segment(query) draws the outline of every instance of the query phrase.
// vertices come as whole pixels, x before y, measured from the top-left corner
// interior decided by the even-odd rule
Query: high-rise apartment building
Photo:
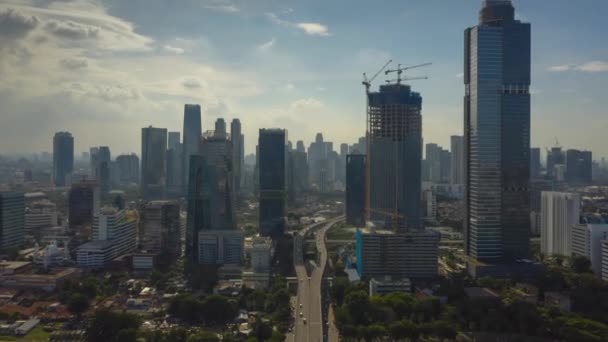
[[[233,190],[235,194],[235,199],[240,198],[241,194],[241,188],[243,181],[244,157],[244,153],[243,146],[244,148],[243,136],[241,132],[241,123],[239,119],[236,118],[231,121],[230,133],[230,137],[232,145],[232,160],[231,162],[232,166]]]
[[[201,110],[200,105],[190,104],[186,104],[184,107],[183,138],[182,146],[183,150],[182,156],[183,160],[183,166],[182,168],[184,173],[183,180],[185,191],[188,191],[189,173],[189,164],[191,155],[200,155],[200,144],[202,131],[201,118]]]
[[[149,253],[161,255],[161,258],[178,258],[181,252],[180,243],[180,206],[178,201],[151,201],[143,204],[140,210],[139,235],[139,248]]]
[[[368,92],[368,104],[367,117],[369,130],[367,144],[369,144],[367,160],[368,166],[367,182],[369,186],[368,197],[369,213],[371,221],[391,221],[391,216],[384,213],[397,213],[398,226],[403,229],[421,229],[421,170],[422,148],[422,118],[421,114],[422,98],[419,93],[411,91],[410,86],[401,84],[389,84],[380,86],[380,92]]]
[[[25,240],[25,198],[23,193],[17,192],[0,192],[0,250],[5,252],[9,249],[14,248],[18,248],[22,246]]]
[[[465,173],[467,178],[465,185],[465,244],[466,254],[475,260],[488,262],[511,261],[527,257],[529,250],[530,205],[529,190],[530,160],[530,103],[531,25],[515,19],[514,8],[509,0],[485,0],[480,12],[478,25],[465,30],[465,65],[464,72],[465,94],[464,100],[465,146]]]
[[[64,186],[68,185],[70,176],[73,171],[74,159],[74,140],[72,134],[68,132],[58,132],[54,135],[53,142],[53,183],[57,186]]]
[[[572,254],[571,247],[571,233],[572,227],[580,222],[580,203],[581,205],[580,195],[573,193],[543,191],[541,194],[541,240],[540,242],[541,252],[546,255],[559,255],[568,257]]]
[[[346,212],[346,223],[358,227],[365,227],[365,207],[366,195],[365,191],[366,183],[365,175],[366,171],[366,155],[362,154],[349,154],[346,158],[346,192],[345,196]]]
[[[465,180],[464,173],[464,140],[463,136],[455,136],[450,137],[451,147],[451,166],[450,183],[454,185],[460,185],[464,184]]]
[[[92,177],[96,180],[99,186],[100,194],[103,197],[107,195],[111,187],[110,183],[111,163],[111,154],[110,150],[108,146],[100,146],[98,147],[94,147],[90,149],[90,157],[91,173]]]
[[[572,226],[572,256],[583,256],[590,260],[591,264],[591,268],[595,275],[601,278],[605,275],[602,272],[602,241],[608,239],[608,224],[603,223],[597,224],[585,223]]]
[[[168,135],[167,164],[167,192],[173,194],[183,194],[183,186],[182,182],[183,176],[183,170],[182,172],[183,162],[182,158],[183,148],[180,139],[180,132],[169,132]]]
[[[574,149],[570,149],[566,151],[565,163],[566,161],[566,167],[565,180],[570,183],[589,184],[592,182],[592,151],[582,151]]]
[[[155,128],[151,126],[142,129],[141,180],[141,191],[144,199],[163,199],[166,189],[167,149],[167,129],[161,128]]]
[[[259,129],[259,136],[258,144],[259,152],[258,156],[259,178],[259,225],[260,235],[265,236],[279,236],[283,235],[285,227],[286,205],[286,155],[287,131],[282,129]]]

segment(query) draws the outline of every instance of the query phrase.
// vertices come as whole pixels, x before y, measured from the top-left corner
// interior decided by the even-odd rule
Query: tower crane
[[[401,84],[402,79],[401,75],[404,71],[412,69],[431,65],[433,63],[424,63],[422,64],[410,66],[402,67],[399,63],[397,69],[386,70],[384,75],[387,75],[391,73],[397,73],[397,78],[396,80],[397,84]]]
[[[384,81],[388,84],[389,84],[393,82],[397,82],[411,80],[425,80],[429,78],[426,76],[421,76],[419,77],[404,77],[400,79],[396,79],[388,80]]]
[[[366,94],[369,93],[369,89],[371,85],[371,83],[392,61],[393,60],[389,59],[380,70],[377,71],[371,78],[372,79],[368,79],[366,74],[364,71],[363,76],[362,86],[363,85],[364,85],[366,89]]]

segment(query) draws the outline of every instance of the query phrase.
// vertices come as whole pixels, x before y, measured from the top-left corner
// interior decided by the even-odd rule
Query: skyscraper
[[[369,214],[372,221],[384,221],[391,220],[390,214],[395,213],[399,216],[397,223],[400,229],[421,229],[421,170],[422,148],[422,119],[421,114],[422,98],[419,93],[411,91],[410,86],[401,84],[388,84],[380,86],[380,92],[372,92],[368,94],[368,151],[367,161],[369,164],[367,173]]]
[[[286,153],[287,131],[282,129],[260,129],[258,145],[259,151],[259,160],[258,164],[259,170],[259,225],[260,235],[265,236],[279,236],[284,233],[285,225],[286,207],[285,203],[286,199]]]
[[[547,151],[547,168],[546,172],[547,178],[551,179],[555,178],[556,170],[556,166],[563,165],[565,164],[565,157],[561,147],[557,146]]]
[[[533,179],[539,179],[540,177],[541,162],[540,161],[540,148],[534,148],[534,147],[530,149],[530,178]]]
[[[73,183],[68,194],[68,216],[70,229],[78,226],[91,224],[95,211],[99,209],[100,202],[99,195],[99,189],[96,181],[88,180],[84,180]]]
[[[571,183],[588,184],[592,182],[592,151],[583,151],[572,149],[566,150],[566,172],[565,177],[566,181]]]
[[[451,175],[450,179],[452,185],[460,185],[464,184],[464,140],[463,136],[451,136]]]
[[[68,132],[58,132],[54,135],[53,142],[53,183],[57,186],[66,186],[68,182],[69,176],[73,171],[74,159],[74,140],[72,134]]]
[[[243,181],[242,176],[243,178],[244,157],[242,147],[243,142],[242,140],[241,125],[240,120],[235,118],[231,121],[230,137],[232,144],[232,169],[233,179],[232,183],[235,194],[237,201],[241,194],[241,186]]]
[[[190,104],[186,104],[184,107],[183,138],[183,152],[182,156],[183,160],[183,165],[182,169],[184,174],[183,179],[185,189],[187,192],[189,177],[189,164],[191,155],[200,155],[200,143],[202,130],[201,121],[201,110],[200,105]]]
[[[490,262],[510,261],[528,256],[530,217],[529,178],[530,170],[530,98],[531,32],[530,24],[515,20],[514,9],[510,0],[485,0],[480,12],[479,25],[465,29],[465,65],[464,72],[465,94],[464,100],[465,144],[465,172],[466,176],[465,193],[466,208],[465,221],[466,253],[475,260]]]
[[[100,194],[103,198],[110,190],[110,174],[111,158],[111,154],[110,150],[108,146],[100,146],[98,147],[94,147],[90,149],[91,171],[93,178],[97,180],[100,190]]]
[[[206,163],[203,157],[199,155],[191,155],[188,163],[189,167],[188,189],[187,196],[187,212],[185,256],[190,261],[198,261],[198,233],[202,228],[206,222],[204,214],[209,210],[209,197],[204,195],[203,191],[204,187],[204,182],[208,182],[208,175],[204,171],[206,167]]]
[[[23,245],[25,236],[25,198],[23,193],[15,192],[0,192],[0,250],[5,251],[11,248],[18,248]]]
[[[571,256],[572,252],[571,245],[571,232],[574,225],[580,223],[580,195],[573,193],[565,193],[559,192],[543,191],[541,194],[541,234],[540,247],[543,254],[548,256],[552,255]]]
[[[139,157],[133,153],[131,154],[120,155],[116,157],[116,162],[118,170],[118,179],[121,184],[139,183],[139,173],[140,175],[139,166]]]
[[[365,162],[366,156],[362,154],[349,154],[346,158],[346,220],[347,224],[353,225],[357,227],[361,227],[365,226]]]
[[[167,146],[167,129],[161,128],[155,128],[150,126],[146,128],[142,128],[142,147],[141,170],[142,174],[141,179],[141,191],[144,199],[163,199],[166,190]]]
[[[159,254],[163,257],[174,258],[180,256],[180,206],[178,201],[151,201],[142,205],[140,210],[139,235],[139,244],[141,249],[150,253]]]
[[[180,139],[180,132],[169,132],[168,135],[167,164],[167,188],[169,193],[176,194],[181,194],[183,191],[183,183],[182,185],[183,173],[182,171],[183,163],[182,157],[183,149]]]

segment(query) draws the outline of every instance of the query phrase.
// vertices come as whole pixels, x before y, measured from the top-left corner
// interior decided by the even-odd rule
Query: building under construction
[[[402,84],[400,82],[380,86],[379,92],[368,92],[367,120],[368,138],[368,168],[367,172],[368,214],[371,221],[384,223],[402,230],[421,229],[421,169],[422,147],[422,123],[421,110],[422,98],[419,93],[412,92],[410,86]]]

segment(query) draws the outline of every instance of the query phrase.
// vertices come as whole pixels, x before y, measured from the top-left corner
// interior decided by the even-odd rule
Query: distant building
[[[241,186],[243,185],[244,167],[244,144],[240,119],[236,118],[232,120],[230,128],[230,137],[232,148],[231,158],[232,172],[232,178],[233,190],[235,194],[235,199],[238,200],[241,195]]]
[[[605,239],[601,241],[601,272],[602,280],[607,281],[608,281],[608,239]]]
[[[111,154],[110,150],[108,146],[98,146],[90,149],[91,170],[91,174],[93,178],[97,181],[99,188],[101,197],[105,197],[111,189],[110,180],[111,182]]]
[[[366,172],[366,156],[362,154],[350,154],[346,156],[346,223],[358,227],[364,227],[366,216],[365,210],[366,192],[366,180],[365,176]]]
[[[555,167],[558,165],[565,165],[565,156],[563,152],[561,147],[554,147],[547,151],[547,162],[546,160],[547,168],[547,178],[553,179],[555,174]]]
[[[139,245],[140,249],[152,254],[159,254],[164,258],[176,258],[181,254],[180,241],[180,206],[178,201],[151,201],[142,205],[140,210],[139,235]]]
[[[392,293],[411,293],[412,289],[412,285],[411,281],[407,278],[397,279],[393,280],[391,277],[384,279],[380,279],[372,278],[369,282],[369,296],[382,295]]]
[[[240,230],[203,230],[198,232],[198,260],[199,264],[208,265],[242,265],[244,252],[243,247],[244,233]]]
[[[356,237],[356,247],[357,269],[361,277],[368,278],[382,278],[386,276],[390,276],[396,279],[401,278],[424,279],[437,277],[438,271],[438,254],[439,234],[433,231],[417,230],[396,233],[386,230],[366,231],[357,228]]]
[[[41,229],[57,226],[59,216],[55,204],[47,200],[43,200],[27,204],[25,211],[25,224],[24,226],[26,234],[41,238]]]
[[[166,172],[167,160],[166,156],[167,144],[167,129],[161,128],[155,128],[151,126],[142,129],[142,143],[141,172],[141,188],[144,199],[161,199],[165,196],[166,186]]]
[[[18,248],[22,246],[24,242],[25,232],[25,198],[23,193],[19,192],[0,192],[0,249],[3,251],[13,248]]]
[[[437,202],[436,195],[435,191],[431,190],[425,190],[423,193],[423,202],[425,205],[425,218],[427,221],[434,222],[437,220]]]
[[[272,244],[272,239],[265,237],[253,237],[252,243],[250,251],[251,255],[251,266],[254,272],[259,273],[265,273],[270,272],[271,268]]]
[[[540,148],[534,147],[530,149],[530,178],[533,179],[537,179],[541,178],[541,165]]]
[[[90,225],[93,220],[93,213],[99,208],[100,204],[99,190],[96,181],[84,180],[72,184],[68,194],[68,216],[70,228],[83,225]]]
[[[116,157],[116,162],[118,175],[118,179],[119,183],[124,185],[134,183],[139,183],[140,168],[139,165],[140,161],[137,155],[133,153],[133,154],[120,155]]]
[[[580,219],[580,195],[573,193],[553,192],[543,191],[541,195],[541,252],[546,255],[554,255],[569,256],[572,254],[571,245],[571,232],[573,225],[578,224]]]
[[[384,214],[396,212],[400,217],[397,223],[401,229],[421,229],[421,171],[422,149],[422,98],[419,93],[412,91],[410,86],[401,84],[380,85],[380,91],[368,93],[367,119],[370,124],[369,133],[367,164],[368,203],[370,220],[385,222],[391,218]]]
[[[183,193],[183,186],[182,181],[184,173],[182,169],[183,165],[182,154],[183,156],[183,147],[180,141],[180,132],[168,132],[167,166],[167,192],[173,195],[179,195]]]
[[[258,146],[259,150],[259,223],[260,235],[265,236],[279,236],[283,235],[285,227],[286,205],[286,155],[287,131],[282,129],[260,129]]]
[[[183,150],[182,157],[184,162],[182,169],[184,173],[183,178],[184,182],[185,192],[188,192],[189,173],[190,169],[189,165],[191,155],[200,155],[200,144],[202,131],[201,120],[201,110],[200,105],[190,104],[186,104],[184,107],[183,134],[183,141],[182,146]]]
[[[53,139],[53,183],[57,186],[64,186],[68,185],[71,173],[73,172],[74,158],[74,139],[71,133],[67,132],[57,132]]]
[[[565,180],[570,183],[587,184],[592,183],[592,151],[583,151],[572,149],[566,150],[566,161]]]
[[[575,256],[583,256],[589,259],[591,263],[591,268],[596,275],[601,278],[605,275],[602,272],[602,241],[608,239],[608,224],[578,224],[573,226],[572,231],[572,254]]]

